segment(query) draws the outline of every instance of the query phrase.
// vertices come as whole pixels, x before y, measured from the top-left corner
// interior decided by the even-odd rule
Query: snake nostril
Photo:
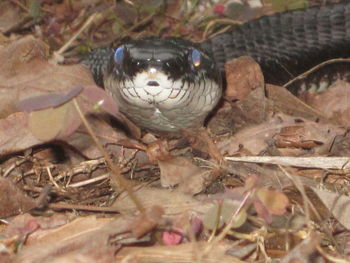
[[[147,84],[149,86],[160,86],[160,84],[156,81],[148,81]]]

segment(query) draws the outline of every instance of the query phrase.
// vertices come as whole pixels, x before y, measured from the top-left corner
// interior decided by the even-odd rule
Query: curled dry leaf
[[[296,126],[290,126],[282,128],[280,132],[274,137],[276,146],[282,148],[291,147],[309,149],[314,148],[318,146],[324,144],[321,142],[306,138],[307,135],[311,134],[305,130],[307,125],[303,126],[298,126],[294,125]]]
[[[168,140],[155,140],[154,142],[150,143],[147,147],[146,152],[148,156],[150,161],[154,162],[158,161],[165,160],[165,161],[172,158],[170,155],[169,150]]]
[[[69,91],[65,94],[57,94],[53,93],[41,95],[34,97],[29,98],[22,100],[17,103],[17,108],[21,111],[25,111],[29,112],[36,111],[44,109],[53,108],[63,105],[63,104],[68,102],[75,97],[81,93],[83,89],[83,87],[77,87]]]
[[[295,127],[292,129],[298,129],[303,132],[302,138],[304,142],[311,142],[311,146],[316,145],[315,151],[319,154],[328,152],[335,137],[336,136],[344,133],[344,129],[340,128],[335,125],[326,123],[318,123],[306,119],[298,118],[297,120],[293,117],[281,113],[275,115],[264,123],[251,127],[246,128],[240,131],[231,137],[218,143],[218,146],[222,154],[227,154],[231,155],[237,153],[243,147],[253,155],[257,155],[268,147],[268,140],[275,138],[276,134],[280,133],[283,128],[290,127]]]

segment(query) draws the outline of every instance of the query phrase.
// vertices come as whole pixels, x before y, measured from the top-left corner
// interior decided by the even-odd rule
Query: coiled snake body
[[[341,3],[266,16],[249,22],[199,44],[175,38],[160,39],[156,38],[149,38],[130,42],[114,50],[110,49],[97,50],[82,62],[91,68],[97,81],[103,80],[105,88],[114,98],[117,102],[121,111],[138,125],[144,128],[156,131],[177,132],[182,129],[194,127],[202,124],[208,114],[216,105],[222,96],[221,78],[225,62],[242,55],[248,55],[252,57],[260,64],[267,83],[282,84],[295,76],[324,61],[333,58],[350,57],[350,1],[342,1]],[[346,65],[345,70],[348,78],[350,74],[350,66]]]

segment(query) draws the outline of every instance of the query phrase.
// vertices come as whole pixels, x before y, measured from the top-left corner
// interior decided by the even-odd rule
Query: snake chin
[[[105,86],[109,87],[107,90],[117,102],[120,110],[123,113],[136,124],[146,129],[154,131],[177,132],[184,128],[189,128],[203,125],[205,118],[211,110],[215,107],[221,96],[221,91],[220,84],[213,80],[206,78],[202,75],[199,80],[192,82],[188,82],[181,80],[173,80],[169,78],[164,74],[151,79],[147,78],[141,73],[132,80],[118,80],[112,77],[106,78]],[[153,85],[156,83],[160,85]]]

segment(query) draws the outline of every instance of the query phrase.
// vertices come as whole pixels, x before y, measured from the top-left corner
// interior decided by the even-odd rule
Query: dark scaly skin
[[[266,82],[280,85],[320,63],[332,58],[350,57],[350,1],[347,0],[337,4],[309,8],[304,10],[280,13],[256,19],[225,33],[219,35],[200,44],[200,49],[215,61],[218,70],[223,71],[224,63],[234,58],[244,55],[248,55],[254,58],[260,65],[263,71]],[[102,53],[97,51],[88,57],[83,63],[88,65],[94,73],[95,79],[101,84],[102,79],[109,79],[105,88],[118,99],[115,95],[117,87],[113,81],[112,70],[106,70],[109,62],[109,69],[113,68],[113,61],[109,58],[114,55],[112,49],[104,49]],[[130,107],[126,104],[120,109],[140,126],[154,130],[168,130],[162,126],[162,120],[157,124],[158,128],[152,124],[148,126],[147,121],[139,121],[145,118],[143,108],[139,113],[134,108],[130,114]],[[350,63],[341,64],[337,73],[331,72],[323,72],[328,80],[332,80],[341,74],[343,78],[350,79]],[[183,111],[181,117],[176,120],[177,127],[168,131],[174,131],[192,126],[187,124],[191,111]],[[201,125],[208,112],[204,112],[193,126]],[[300,86],[290,86],[290,91],[295,94],[300,90]],[[214,107],[218,100],[216,99],[212,101]],[[222,92],[217,92],[219,97]],[[105,76],[101,77],[103,71]]]
[[[306,9],[289,12],[278,13],[270,16],[265,16],[242,25],[232,30],[205,41],[202,45],[214,58],[219,68],[223,69],[225,62],[242,55],[248,55],[254,58],[261,66],[266,82],[272,84],[283,85],[289,80],[326,60],[334,58],[343,58],[350,57],[350,1],[343,1],[339,3],[323,6],[317,6]],[[341,70],[349,80],[350,64],[341,65]],[[294,86],[290,88],[292,93],[297,94],[299,86]]]
[[[121,66],[112,58],[105,72],[104,85],[107,92],[116,100],[121,111],[139,126],[157,132],[178,132],[182,129],[202,126],[207,115],[216,105],[220,99],[222,92],[220,71],[216,68],[213,58],[202,52],[197,45],[185,40],[173,38],[161,39],[155,37],[136,41],[132,41],[122,46],[125,57]],[[192,53],[195,49],[196,54],[200,54],[200,63],[196,67],[192,60]],[[147,85],[152,70],[158,70],[156,78],[151,77],[152,84]],[[154,84],[155,79],[159,85]]]

